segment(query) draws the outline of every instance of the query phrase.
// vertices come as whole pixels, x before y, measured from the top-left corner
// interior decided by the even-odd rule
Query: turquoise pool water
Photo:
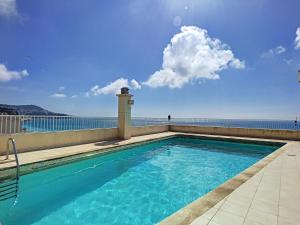
[[[61,166],[22,176],[20,180],[20,187],[19,196],[15,205],[13,199],[0,203],[0,222],[4,225],[25,225],[29,224],[42,225],[64,224],[81,225],[140,225],[155,224],[218,186],[247,168],[279,147],[264,145],[248,144],[181,137],[177,137],[129,148],[125,150]]]

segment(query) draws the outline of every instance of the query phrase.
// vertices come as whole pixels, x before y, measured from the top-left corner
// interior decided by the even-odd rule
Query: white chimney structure
[[[119,137],[122,139],[127,139],[131,138],[131,107],[134,103],[134,100],[132,100],[133,95],[129,94],[129,88],[125,87],[124,87],[122,88],[121,89],[121,94],[118,94],[118,121]]]

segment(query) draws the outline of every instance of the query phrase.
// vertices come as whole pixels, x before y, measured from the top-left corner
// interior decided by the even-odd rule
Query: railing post
[[[129,94],[129,90],[127,87],[123,87],[122,89],[121,87],[121,94],[118,94],[118,123],[119,137],[123,139],[127,139],[131,138],[131,105],[133,105],[134,101],[133,102],[132,97],[134,96]]]

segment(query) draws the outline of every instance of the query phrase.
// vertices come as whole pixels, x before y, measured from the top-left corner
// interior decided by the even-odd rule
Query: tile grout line
[[[298,172],[299,178],[300,176],[300,160],[298,160],[297,153],[296,154],[295,158],[296,164],[296,165]],[[298,161],[299,161],[299,162],[298,163]]]
[[[212,220],[215,216],[220,210],[227,200],[227,197],[224,198],[226,198],[219,208],[217,208],[216,212],[215,212],[211,218],[210,218],[208,223],[206,224],[209,225]]]
[[[277,225],[279,224],[279,215],[280,205],[281,191],[282,183],[283,163],[284,158],[285,154],[284,153],[281,157],[281,161],[280,174],[280,180],[279,191],[279,195],[277,209],[278,207],[277,218]]]
[[[248,209],[247,210],[247,211],[242,224],[244,225],[246,221],[247,216],[253,203],[255,196],[261,183],[264,176],[265,170],[265,168],[263,168],[263,174],[259,182],[259,184],[258,184],[254,194],[251,202]]]

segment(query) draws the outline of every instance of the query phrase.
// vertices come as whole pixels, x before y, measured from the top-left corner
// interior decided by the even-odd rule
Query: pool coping
[[[182,225],[189,224],[198,217],[202,215],[207,211],[213,207],[219,202],[252,177],[286,150],[290,144],[296,141],[279,140],[252,138],[215,135],[208,135],[188,133],[172,132],[166,132],[165,136],[158,137],[155,135],[144,135],[149,137],[141,141],[135,141],[123,144],[119,146],[108,146],[104,148],[92,150],[87,152],[79,153],[46,159],[36,162],[21,164],[21,175],[23,175],[34,172],[78,161],[83,160],[102,155],[125,150],[128,148],[174,137],[182,136],[207,139],[236,142],[257,144],[280,145],[282,146],[231,179],[222,184],[212,191],[190,203],[164,219],[157,224],[162,225]],[[0,172],[8,172],[9,171],[14,172],[14,167],[8,167],[0,170]],[[0,180],[4,178],[0,176]]]

